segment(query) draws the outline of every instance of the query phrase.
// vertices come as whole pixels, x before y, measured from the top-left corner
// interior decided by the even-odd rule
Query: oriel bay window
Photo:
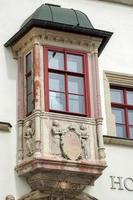
[[[111,87],[111,101],[112,111],[115,117],[116,129],[116,133],[118,137],[122,137],[133,138],[133,90],[129,89],[130,88],[125,88]]]
[[[62,50],[45,48],[45,59],[47,56],[47,62],[45,67],[47,76],[45,76],[45,80],[46,79],[48,83],[46,89],[47,94],[48,92],[48,98],[46,104],[47,111],[55,111],[73,114],[86,115],[88,115],[87,100],[89,103],[89,99],[87,99],[87,75],[87,67],[86,54],[77,52],[73,52],[68,50]]]

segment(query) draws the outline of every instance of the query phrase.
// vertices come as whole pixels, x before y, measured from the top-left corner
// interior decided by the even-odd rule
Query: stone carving
[[[52,145],[52,153],[53,151],[55,155],[60,155],[61,154],[60,147],[60,138],[63,133],[63,132],[58,121],[56,120],[54,120],[52,126],[53,124],[52,131],[53,137],[52,142],[53,140]]]
[[[27,121],[25,125],[24,134],[25,141],[26,155],[30,157],[31,156],[33,155],[34,150],[33,145],[33,141],[34,129],[32,127],[32,121]]]
[[[61,155],[65,158],[69,160],[78,160],[82,158],[88,159],[88,140],[89,136],[88,131],[86,125],[82,124],[80,126],[78,130],[72,122],[66,129],[64,128],[62,128],[57,120],[54,120],[52,126],[52,136],[53,134],[52,143],[52,152],[56,155]]]
[[[15,197],[13,195],[9,195],[5,197],[7,198],[4,200],[15,200]]]
[[[76,200],[99,200],[97,199],[94,197],[93,197],[90,195],[83,192],[80,195],[76,196],[77,197],[71,195],[71,197],[69,197],[69,192],[67,195],[62,193],[62,194],[57,193],[56,195],[56,193],[54,194],[50,193],[50,190],[49,193],[42,192],[38,191],[34,191],[28,194],[23,196],[20,200],[34,200],[32,199],[43,200],[41,199],[46,200],[73,200],[71,199]]]
[[[65,130],[63,135],[61,135],[61,149],[63,157],[68,159],[71,160],[79,160],[77,159],[81,158],[81,152],[82,150],[81,145],[81,141],[80,134],[76,129],[72,123],[71,125],[69,125],[67,130],[66,131]]]
[[[87,143],[88,141],[88,136],[89,138],[87,128],[83,123],[81,126],[80,124],[80,129],[81,139],[82,153],[82,157],[86,159],[88,158],[88,147],[87,149],[88,145]]]

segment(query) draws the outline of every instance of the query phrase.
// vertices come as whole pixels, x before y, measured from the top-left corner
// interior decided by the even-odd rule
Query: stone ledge
[[[16,169],[17,173],[21,176],[26,177],[28,183],[33,191],[37,190],[42,191],[49,192],[47,191],[52,191],[55,193],[63,193],[66,195],[72,196],[70,195],[76,196],[82,193],[82,192],[86,186],[93,185],[96,179],[101,175],[103,170],[105,169],[106,165],[105,161],[98,161],[100,160],[92,161],[86,161],[88,162],[80,161],[69,161],[57,160],[59,161],[49,158],[42,157],[44,158],[33,159],[29,161],[21,163],[22,164],[17,165]]]
[[[107,144],[121,145],[126,146],[133,146],[133,139],[123,138],[111,136],[105,135],[103,136],[104,138],[104,143]]]

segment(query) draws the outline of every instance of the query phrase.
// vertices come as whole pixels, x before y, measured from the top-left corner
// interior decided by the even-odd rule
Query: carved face
[[[59,126],[59,122],[56,120],[53,121],[53,126],[59,127],[57,126]]]
[[[27,121],[25,125],[26,128],[31,127],[31,121]]]
[[[87,129],[85,125],[83,123],[80,127],[81,130],[86,130]]]

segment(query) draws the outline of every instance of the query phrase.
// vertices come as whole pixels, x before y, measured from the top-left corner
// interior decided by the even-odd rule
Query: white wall
[[[0,102],[0,121],[10,122],[13,127],[10,133],[6,133],[0,132],[0,154],[1,158],[0,167],[0,199],[3,200],[5,196],[10,193],[15,195],[18,197],[29,191],[29,189],[22,179],[18,178],[15,174],[14,169],[16,158],[16,127],[17,115],[16,117],[17,109],[17,66],[16,61],[12,58],[12,54],[9,48],[7,49],[3,46],[5,42],[15,34],[25,19],[38,7],[43,3],[50,3],[59,4],[63,7],[77,9],[82,11],[87,14],[95,28],[115,32],[99,59],[101,86],[103,117],[105,117],[103,88],[102,79],[103,70],[117,71],[127,73],[133,73],[133,52],[132,48],[133,40],[133,8],[131,7],[98,1],[92,0],[50,0],[46,1],[42,0],[25,0],[21,1],[15,0],[0,0],[0,49],[0,95],[1,93]],[[116,147],[111,147],[106,149],[109,163],[109,168],[106,169],[105,176],[102,177],[101,182],[99,181],[97,185],[98,190],[95,191],[101,200],[105,200],[106,199],[111,200],[120,199],[113,196],[114,194],[109,188],[108,175],[113,174],[131,175],[131,169],[127,171],[127,165],[125,165],[125,170],[123,166],[120,171],[121,164],[125,158],[127,163],[131,156],[132,149]],[[110,195],[110,199],[103,192],[99,193],[100,191],[104,190],[104,183]],[[131,199],[130,194],[127,198],[123,196],[121,200]],[[106,126],[104,126],[104,134],[106,134]],[[117,161],[119,157],[120,162]],[[117,149],[117,155],[115,152]],[[116,164],[114,158],[116,158]],[[133,168],[133,163],[131,165]]]
[[[107,158],[106,158],[108,165],[108,167],[104,170],[103,174],[96,182],[95,187],[91,187],[91,189],[86,189],[86,191],[90,191],[91,194],[96,197],[100,200],[132,200],[133,198],[133,191],[128,191],[124,186],[124,185],[123,181],[122,182],[122,186],[123,190],[119,190],[119,184],[115,184],[116,189],[111,189],[112,183],[111,185],[111,180],[110,176],[120,177],[124,177],[123,178],[122,180],[129,178],[129,177],[133,179],[133,159],[132,161],[133,148],[131,147],[126,147],[114,145],[107,145],[106,148]],[[128,188],[133,190],[133,181],[131,181],[126,183]],[[118,181],[117,177],[113,180]]]

